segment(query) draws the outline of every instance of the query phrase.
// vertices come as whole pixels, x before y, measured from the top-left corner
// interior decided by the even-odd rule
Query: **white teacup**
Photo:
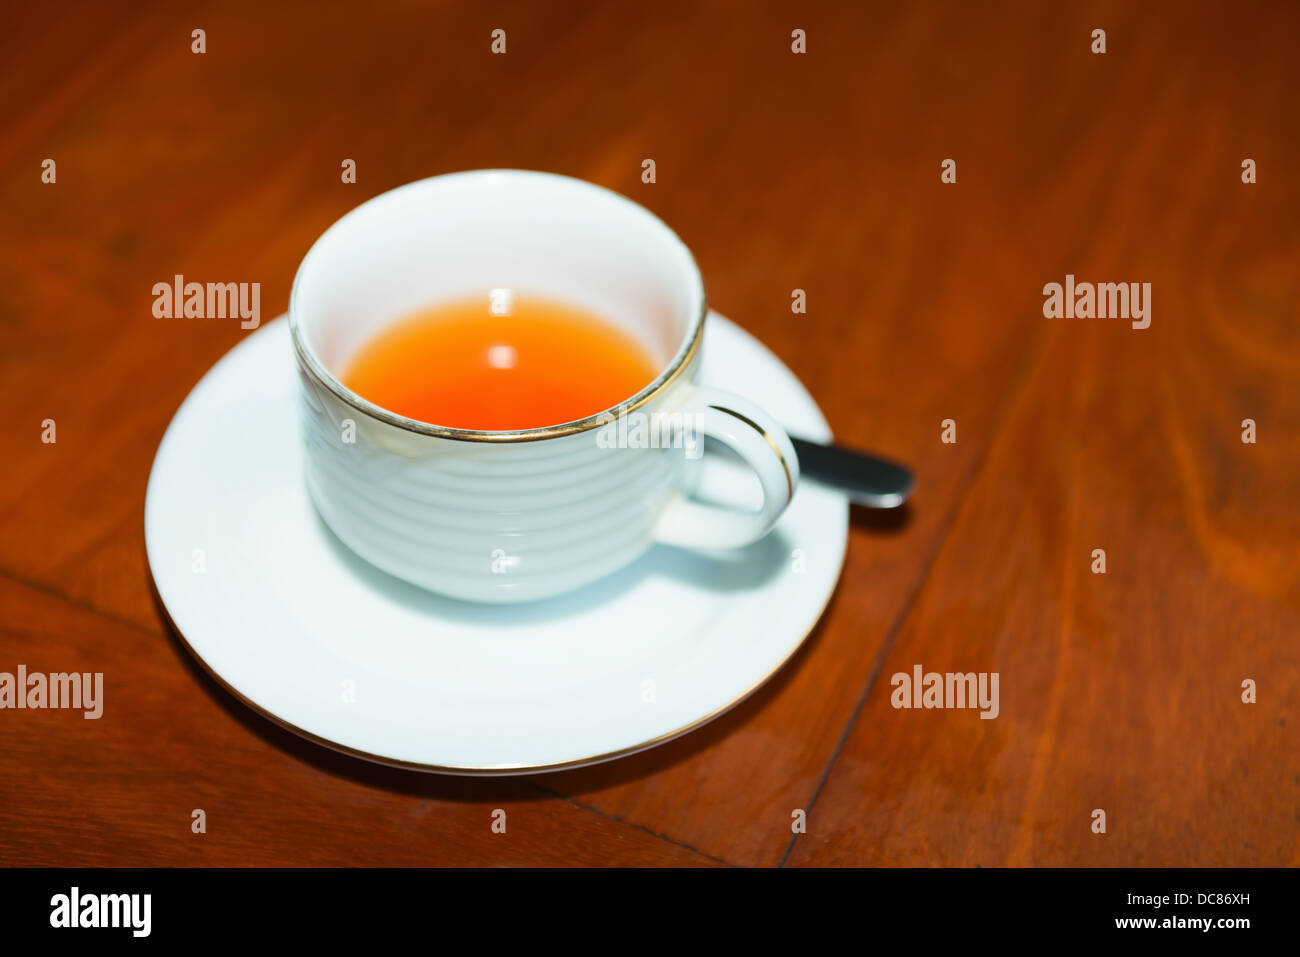
[[[694,383],[707,308],[702,279],[690,252],[670,228],[643,207],[604,188],[564,176],[517,170],[481,170],[433,177],[380,194],[344,216],[315,242],[296,273],[288,315],[302,386],[306,481],[320,515],[341,541],[379,569],[437,593],[479,602],[517,602],[553,596],[587,584],[630,563],[656,544],[708,549],[741,547],[764,537],[788,505],[799,480],[797,459],[787,435],[771,417],[745,398]],[[337,377],[359,348],[386,325],[429,305],[509,289],[570,303],[617,323],[662,364],[650,385],[603,414],[544,428],[490,432],[446,427],[399,416],[350,391]],[[691,500],[691,459],[699,457],[701,435],[722,441],[756,471],[764,498],[758,511]]]

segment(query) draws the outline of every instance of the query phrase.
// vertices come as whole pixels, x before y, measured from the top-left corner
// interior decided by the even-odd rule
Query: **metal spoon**
[[[915,478],[911,470],[902,465],[838,445],[826,445],[790,436],[798,456],[801,473],[804,477],[845,491],[853,501],[870,508],[891,509],[902,505],[912,493],[915,485]]]

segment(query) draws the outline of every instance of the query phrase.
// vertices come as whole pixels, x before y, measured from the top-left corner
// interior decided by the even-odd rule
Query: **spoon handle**
[[[804,477],[845,491],[853,501],[870,508],[891,509],[903,504],[911,494],[915,485],[915,477],[908,467],[838,445],[826,445],[791,436],[791,440],[797,453],[801,472]]]

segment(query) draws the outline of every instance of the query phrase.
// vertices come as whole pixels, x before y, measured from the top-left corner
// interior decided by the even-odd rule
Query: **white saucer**
[[[735,705],[773,676],[798,648],[825,608],[842,567],[849,513],[845,496],[806,481],[772,534],[745,550],[716,557],[658,546],[632,566],[583,590],[543,602],[512,606],[481,606],[441,598],[384,574],[357,558],[326,529],[308,499],[302,475],[297,384],[287,324],[282,317],[245,338],[204,376],[177,411],[157,451],[147,490],[145,530],[148,559],[159,595],[180,637],[217,680],[256,711],[308,738],[346,753],[388,764],[449,773],[506,774],[580,766],[643,750],[699,727]],[[814,401],[790,371],[755,338],[714,313],[706,326],[701,381],[754,398],[797,435],[828,441],[829,429]],[[708,455],[702,494],[721,483],[751,480],[723,455]]]

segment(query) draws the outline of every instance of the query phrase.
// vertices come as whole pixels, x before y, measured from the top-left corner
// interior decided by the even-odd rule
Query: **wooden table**
[[[760,5],[700,4],[323,4],[8,8],[0,34],[1,262],[0,669],[105,671],[108,700],[101,721],[59,711],[0,710],[0,862],[49,864],[1206,865],[1295,864],[1300,858],[1300,682],[1300,191],[1298,8],[1266,3]],[[235,321],[185,322],[153,319],[151,286],[175,275],[261,282],[264,315],[282,311],[299,258],[325,226],[369,196],[429,174],[494,165],[556,170],[618,189],[660,214],[696,250],[714,306],[760,336],[812,388],[838,436],[914,464],[921,486],[903,515],[855,513],[844,574],[825,618],[794,661],[746,703],[686,739],[605,766],[523,779],[454,779],[380,768],[299,740],[243,707],[205,677],[161,620],[143,550],[142,507],[151,458],[173,411],[204,371],[246,334]],[[1000,712],[894,709],[890,676],[924,670],[1000,674]],[[1151,323],[1043,317],[1045,283],[1151,282]],[[496,807],[508,810],[508,835],[491,833]],[[807,291],[807,314],[791,314],[792,289]],[[506,55],[489,51],[494,28],[506,30]],[[793,29],[806,30],[807,54],[791,52]],[[206,810],[207,833],[191,833],[194,808]],[[956,160],[956,183],[941,182],[942,160]],[[1107,52],[1091,52],[1095,28],[1107,30]],[[206,30],[206,53],[191,52],[193,29]],[[1257,183],[1242,183],[1243,159],[1256,161]],[[644,158],[656,160],[656,183],[641,182]],[[795,810],[807,811],[807,833],[791,833]],[[56,182],[42,183],[43,159],[56,160]],[[347,158],[357,162],[357,183],[340,181]]]

